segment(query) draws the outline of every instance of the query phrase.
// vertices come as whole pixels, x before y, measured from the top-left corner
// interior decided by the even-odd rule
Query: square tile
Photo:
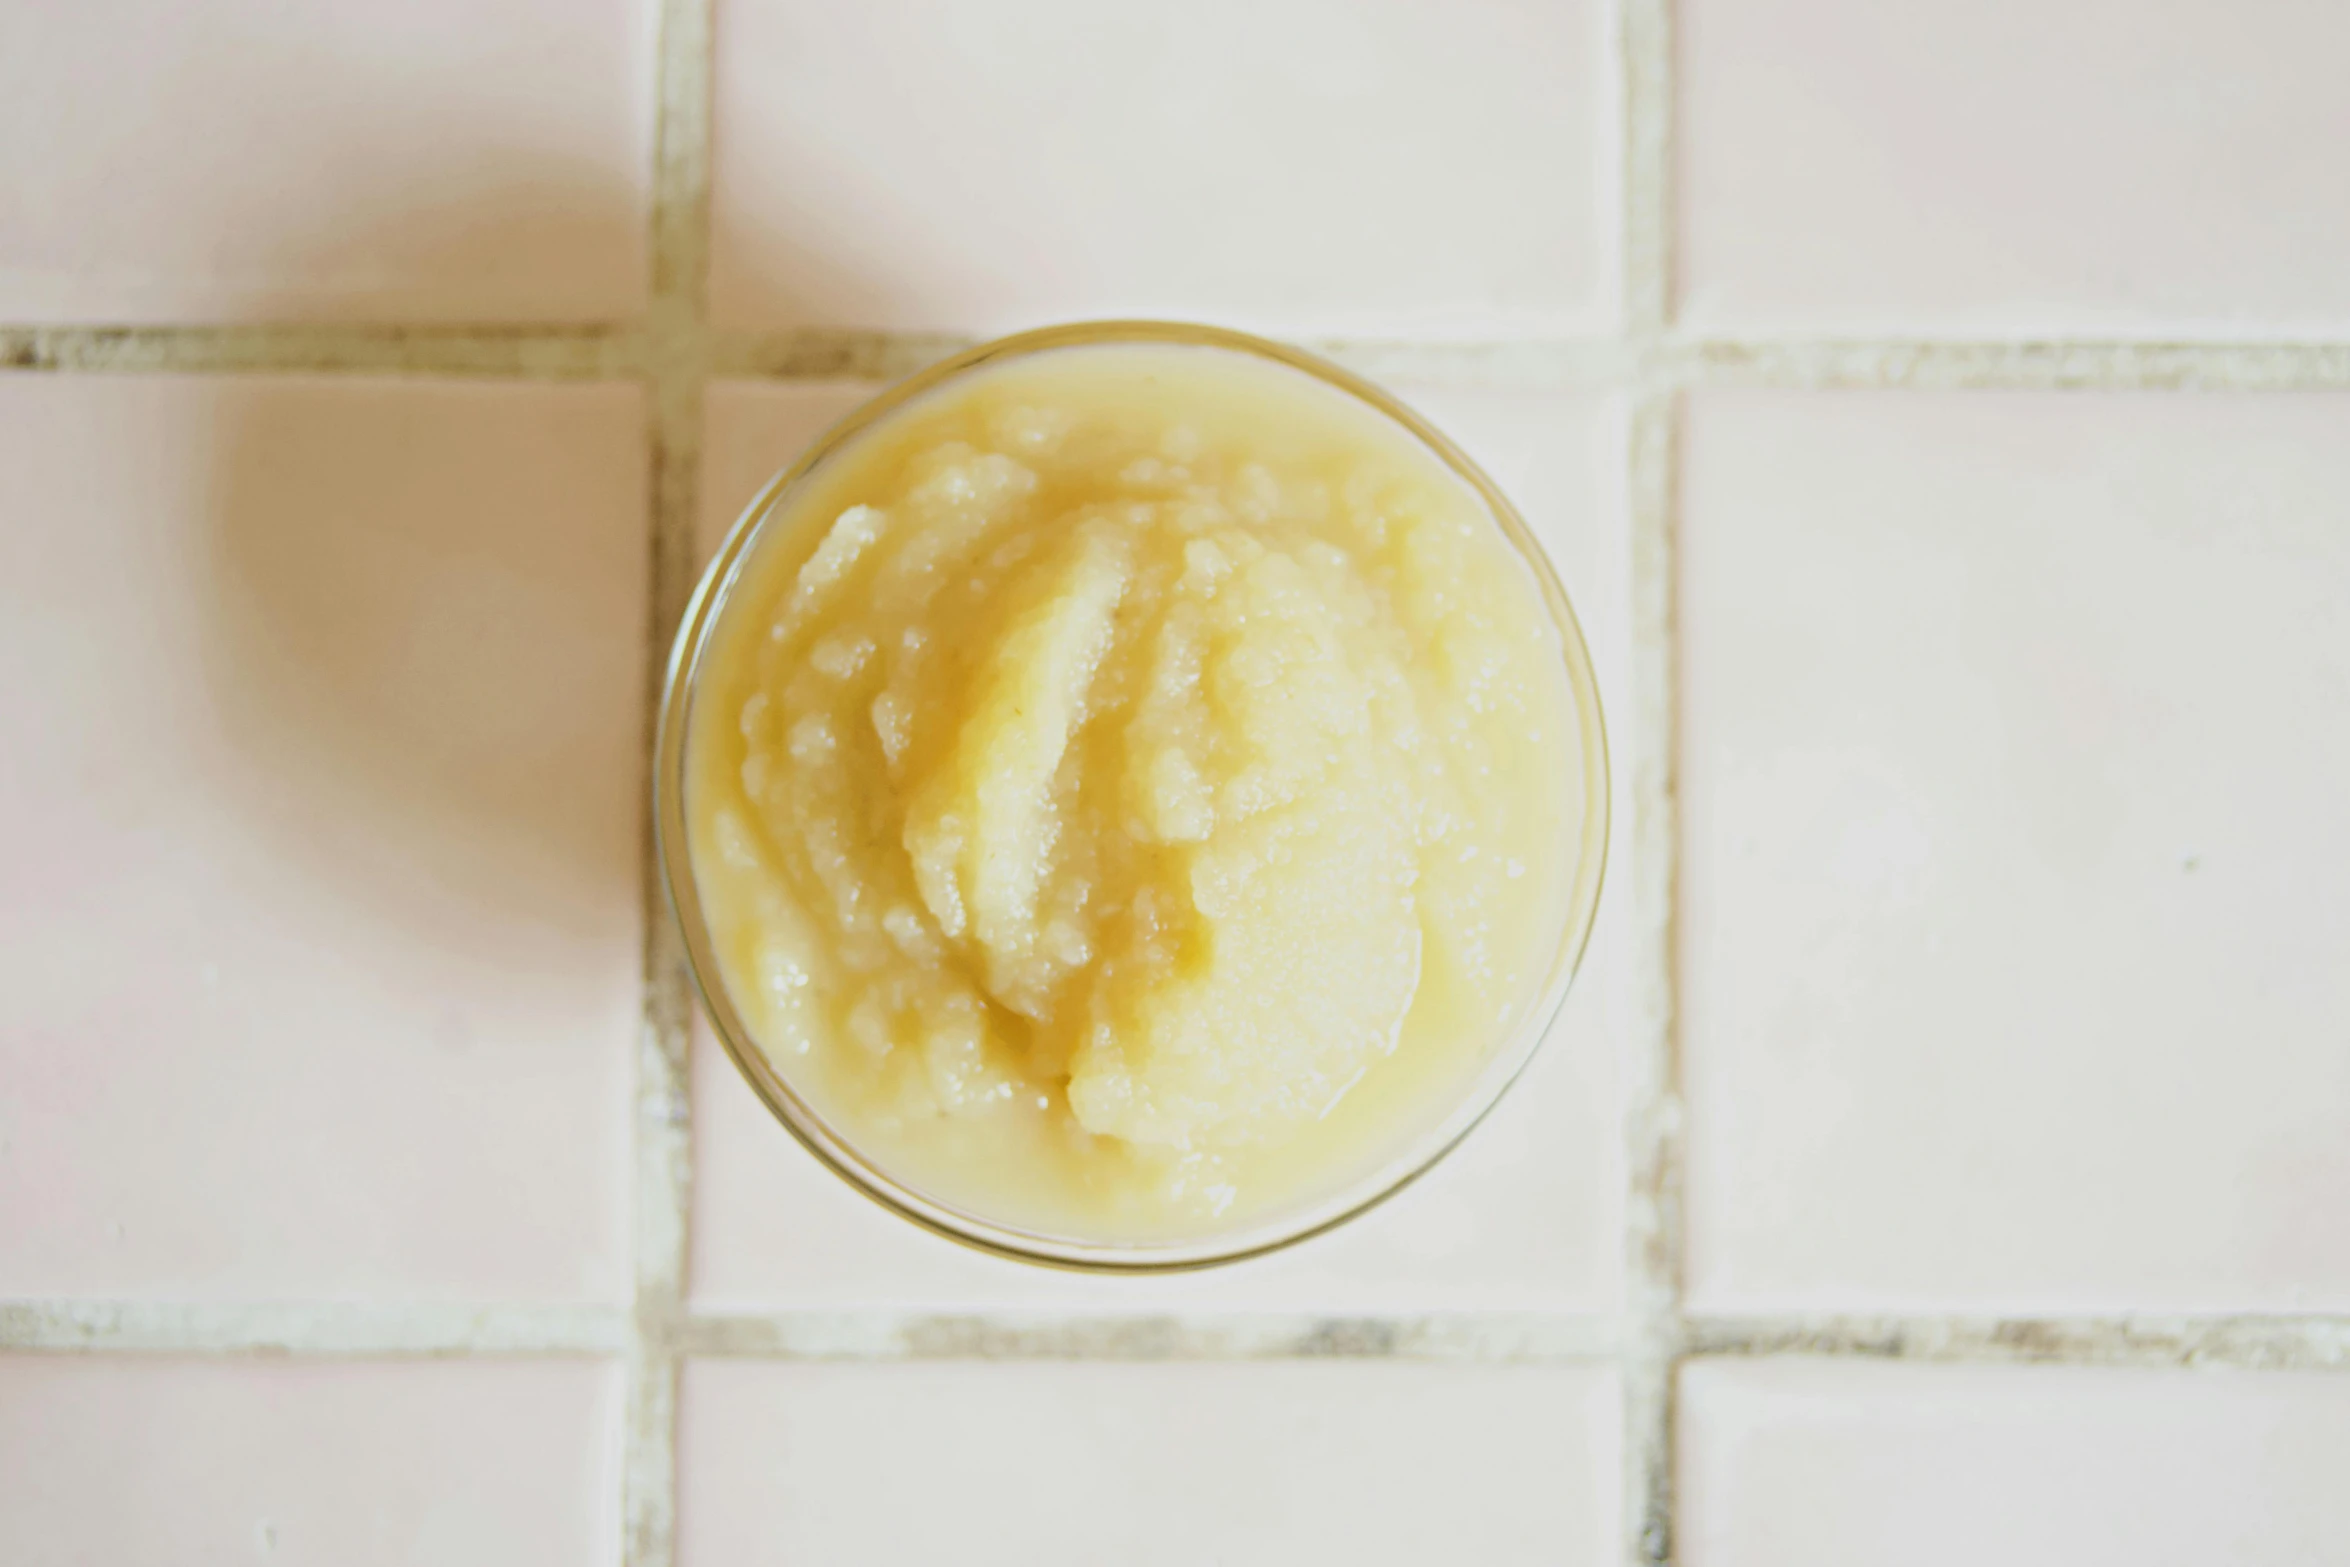
[[[1689,1567],[1979,1567],[2204,1567],[2215,1563],[2350,1561],[2350,1512],[2340,1480],[2350,1469],[2350,1380],[2334,1374],[1853,1364],[1797,1360],[1762,1364],[1696,1363],[1682,1375],[1678,1558]]]
[[[183,1563],[332,1563],[339,1567],[564,1567],[613,1561],[621,1400],[617,1368],[587,1361],[340,1363],[0,1357],[0,1558],[23,1564],[105,1563],[109,1567],[160,1567]]]
[[[977,330],[1115,315],[1171,315],[1308,333],[1491,335],[1592,329],[1613,318],[1613,70],[1601,5],[1585,0],[1512,0],[1445,8],[1397,0],[1209,0],[1176,8],[1027,0],[974,8],[943,0],[721,0],[716,19],[712,305],[729,326]]]
[[[1195,1277],[1086,1280],[990,1259],[928,1235],[856,1195],[803,1151],[764,1109],[705,1030],[697,1041],[694,1080],[697,1168],[692,1288],[704,1308],[1011,1305],[1097,1309],[1566,1309],[1611,1312],[1619,1301],[1622,1253],[1620,1120],[1615,1057],[1628,1015],[1615,899],[1604,900],[1601,924],[1560,1024],[1525,1079],[1455,1156],[1383,1208],[1293,1252]],[[1407,395],[1486,466],[1549,546],[1585,622],[1608,701],[1625,689],[1621,410],[1596,398],[1406,389]],[[773,388],[741,384],[716,387],[710,396],[703,485],[705,543],[714,544],[762,483],[871,388]]]
[[[595,320],[634,315],[645,298],[655,7],[640,0],[312,0],[295,6],[268,0],[78,0],[13,6],[0,16],[0,187],[0,319],[20,321]]]
[[[1696,397],[1689,411],[1681,552],[1684,649],[1684,1045],[1688,1083],[1690,1291],[1702,1309],[2338,1310],[2350,1304],[2350,966],[2350,574],[2350,397],[2336,395],[1760,393]]]
[[[10,997],[0,1042],[0,1294],[164,1297],[598,1299],[624,1298],[629,1066],[640,1013],[640,785],[646,661],[644,414],[635,390],[252,378],[0,377],[0,457],[10,476],[0,541],[0,810],[0,985]]]
[[[2350,53],[2350,8],[2304,0],[2238,6],[2204,0],[1933,0],[1892,6],[1870,0],[1685,0],[1678,14],[1682,315],[1697,330],[1995,335],[2340,336],[2350,321],[2350,182],[2341,177],[2350,116],[2341,70]]]
[[[938,1562],[1046,1567],[1061,1563],[1376,1563],[1591,1564],[1620,1561],[1618,1453],[1621,1424],[1613,1374],[1597,1368],[1420,1366],[1399,1364],[962,1364],[846,1365],[698,1362],[688,1366],[681,1403],[679,1567]]]

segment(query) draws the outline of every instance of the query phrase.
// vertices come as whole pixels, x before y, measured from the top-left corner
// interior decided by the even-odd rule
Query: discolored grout
[[[1874,341],[1724,339],[1671,343],[1664,347],[1650,373],[1667,384],[1797,389],[2034,390],[2350,390],[2350,344],[2207,343],[2064,340],[1985,343],[1908,340]]]
[[[0,370],[113,373],[280,373],[447,376],[558,382],[632,377],[644,372],[646,344],[641,330],[627,326],[494,325],[398,326],[276,324],[219,326],[0,326]]]
[[[1687,1355],[1712,1357],[1824,1356],[1872,1358],[1910,1363],[2045,1364],[2155,1368],[2225,1367],[2250,1370],[2350,1371],[2350,1315],[2137,1316],[2090,1318],[1796,1315],[1781,1317],[1704,1317],[1689,1322],[1683,1344]]]
[[[704,394],[709,358],[706,312],[710,199],[713,0],[661,0],[652,214],[648,238],[652,288],[643,343],[649,389],[650,515],[647,664],[645,673],[642,886],[644,1009],[637,1054],[633,1199],[634,1299],[630,1322],[620,1524],[623,1567],[671,1567],[676,1555],[676,1447],[681,1368],[679,1342],[688,1258],[692,1171],[690,1060],[692,1004],[683,951],[668,913],[652,828],[650,764],[670,641],[694,583]]]
[[[1629,1560],[1650,1564],[1671,1561],[1675,1361],[1680,1344],[1683,1110],[1677,1039],[1677,803],[1676,456],[1678,393],[1644,394],[1633,406],[1628,450],[1631,541],[1632,690],[1630,712],[1618,719],[1619,745],[1629,745],[1630,855],[1617,896],[1628,901],[1634,996],[1624,1053],[1627,1283],[1634,1326],[1626,1369],[1628,1502],[1633,1511]]]
[[[1619,60],[1621,281],[1630,418],[1625,455],[1629,515],[1631,708],[1611,726],[1629,778],[1629,865],[1619,869],[1617,898],[1627,899],[1634,1001],[1623,1052],[1626,1282],[1630,1326],[1622,1363],[1624,1558],[1629,1567],[1661,1567],[1674,1559],[1677,1358],[1681,1337],[1681,1098],[1677,1056],[1675,944],[1678,841],[1677,805],[1676,452],[1679,391],[1684,373],[1706,363],[1675,354],[1667,344],[1674,313],[1674,0],[1620,0],[1614,18]]]
[[[1496,1364],[1606,1362],[1620,1348],[1620,1325],[1612,1318],[1530,1313],[1468,1313],[1338,1317],[1296,1314],[1204,1314],[1071,1317],[1052,1314],[910,1314],[858,1311],[691,1317],[684,1328],[685,1351],[698,1356],[816,1361],[1197,1362],[1312,1359]]]
[[[627,1313],[611,1307],[569,1307],[259,1303],[163,1303],[64,1300],[0,1302],[0,1350],[19,1352],[357,1358],[428,1358],[533,1355],[608,1355],[625,1349],[630,1334]]]
[[[898,380],[979,341],[967,335],[816,329],[715,334],[711,342],[711,371],[714,376],[744,379],[877,382]]]
[[[1545,391],[1602,387],[1626,381],[1637,369],[1637,358],[1617,339],[1494,340],[1490,341],[1325,338],[1304,340],[1301,345],[1363,375],[1386,382],[1510,391]],[[765,333],[716,334],[712,341],[711,372],[715,377],[782,380],[884,382],[908,375],[979,341],[962,334],[803,329]]]
[[[2056,339],[2001,341],[1691,336],[1640,328],[1624,337],[1501,340],[1309,339],[1303,345],[1375,380],[1518,392],[1619,389],[1639,394],[1683,388],[2160,391],[2350,391],[2350,342],[2262,342]],[[543,382],[634,378],[686,392],[705,378],[824,382],[888,382],[976,342],[970,335],[809,329],[765,334],[698,330],[668,295],[643,324],[603,326],[0,326],[0,373],[226,373],[437,376]]]
[[[1639,1341],[1652,1325],[1636,1315],[1469,1311],[1335,1316],[1307,1313],[1200,1313],[1075,1316],[1035,1312],[932,1313],[855,1310],[668,1314],[641,1321],[630,1308],[609,1306],[132,1302],[59,1299],[0,1302],[0,1350],[8,1353],[347,1358],[602,1356],[627,1353],[640,1327],[662,1356],[850,1362],[953,1361],[1194,1362],[1313,1359],[1491,1364],[1623,1363],[1631,1369],[1691,1358],[1829,1357],[1920,1364],[2011,1364],[2350,1372],[2350,1314],[2060,1317],[1798,1313],[1742,1316],[1703,1314],[1678,1318],[1664,1341]]]
[[[1658,1564],[1672,1560],[1676,1366],[1681,1298],[1681,1101],[1676,1038],[1677,719],[1675,577],[1677,393],[1666,389],[1646,391],[1633,402],[1627,453],[1630,519],[1632,687],[1630,711],[1617,721],[1618,744],[1628,748],[1630,852],[1617,896],[1628,899],[1634,995],[1625,1054],[1625,1116],[1627,1288],[1635,1325],[1624,1370],[1627,1561]]]
[[[1393,384],[1532,393],[1602,389],[1625,384],[1636,377],[1640,360],[1633,346],[1620,339],[1569,339],[1474,342],[1415,341],[1347,338],[1308,341],[1304,346],[1368,378]]]

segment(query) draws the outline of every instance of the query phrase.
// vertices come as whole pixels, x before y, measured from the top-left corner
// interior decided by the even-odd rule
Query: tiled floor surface
[[[2350,1562],[2350,356],[2350,10],[2313,1],[1289,0],[1111,7],[1066,0],[410,0],[89,0],[0,14],[0,820],[0,1559],[13,1564],[1089,1561],[1686,1562],[1695,1567]],[[1549,544],[1592,637],[1618,765],[1613,870],[1591,959],[1540,1066],[1456,1160],[1360,1225],[1275,1260],[1178,1281],[1079,1281],[965,1255],[862,1205],[789,1145],[698,1031],[648,874],[641,761],[655,668],[702,551],[792,450],[870,390],[970,334],[1110,312],[1201,317],[1310,340],[1396,387],[1491,467]]]

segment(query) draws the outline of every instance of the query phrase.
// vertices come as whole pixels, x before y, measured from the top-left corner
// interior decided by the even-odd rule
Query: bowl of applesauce
[[[1011,1258],[1112,1272],[1196,1267],[1263,1253],[1330,1228],[1397,1191],[1456,1146],[1524,1068],[1562,1003],[1592,924],[1604,867],[1608,798],[1603,720],[1585,645],[1565,593],[1524,522],[1486,476],[1426,421],[1359,377],[1287,346],[1197,325],[1117,321],[1045,329],[972,348],[886,391],[835,427],[759,493],[709,565],[671,656],[654,761],[658,854],[695,981],[716,1033],[754,1091],[806,1148],[864,1194],[937,1233]]]

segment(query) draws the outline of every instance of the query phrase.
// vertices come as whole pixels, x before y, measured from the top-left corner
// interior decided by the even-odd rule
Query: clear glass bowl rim
[[[1299,348],[1227,329],[1170,321],[1104,320],[1040,328],[974,345],[890,386],[840,420],[759,491],[715,552],[684,609],[667,664],[653,755],[652,802],[656,856],[670,911],[698,997],[719,1042],[765,1106],[812,1155],[855,1190],[897,1215],[950,1240],[1006,1259],[1093,1273],[1163,1273],[1215,1266],[1282,1250],[1358,1217],[1407,1187],[1457,1147],[1520,1077],[1556,1021],[1590,936],[1605,871],[1611,802],[1605,725],[1587,646],[1570,602],[1538,540],[1492,480],[1433,425],[1379,386]],[[685,766],[696,676],[739,569],[782,499],[832,453],[901,407],[982,366],[1057,349],[1118,344],[1183,345],[1246,353],[1305,373],[1388,416],[1425,445],[1482,499],[1534,580],[1557,632],[1576,709],[1585,806],[1560,939],[1535,1002],[1445,1117],[1335,1194],[1226,1232],[1179,1239],[1121,1242],[1045,1235],[971,1213],[902,1182],[877,1165],[794,1091],[753,1040],[731,1003],[701,911],[685,811]]]

